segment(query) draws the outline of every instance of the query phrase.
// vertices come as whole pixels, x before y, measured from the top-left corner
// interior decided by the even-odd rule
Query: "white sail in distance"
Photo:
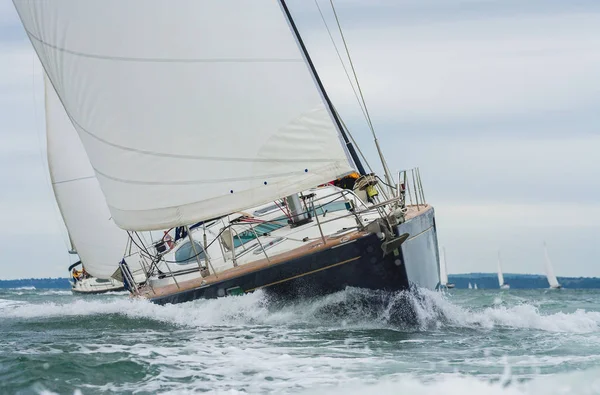
[[[560,285],[554,273],[553,267],[548,254],[546,242],[543,243],[544,248],[545,264],[545,270],[548,282],[550,287],[553,288],[558,288]]]
[[[446,258],[446,254],[445,247],[443,247],[442,250],[443,259],[440,266],[440,284],[443,286],[447,286],[448,282],[447,262]]]
[[[96,277],[106,279],[111,277],[123,257],[128,238],[128,234],[114,224],[97,180],[78,135],[66,114],[63,107],[49,82],[45,77],[45,103],[48,162],[53,189],[57,203],[71,240],[87,272]]]
[[[322,92],[318,88],[279,2],[272,0],[179,0],[176,6],[169,0],[75,0],[51,1],[13,0],[26,31],[49,77],[79,134],[101,186],[114,221],[122,228],[132,230],[166,229],[242,210],[327,182],[353,170]]]
[[[500,251],[498,251],[497,264],[497,270],[499,286],[500,287],[502,288],[504,285],[504,280],[502,268],[501,261]]]

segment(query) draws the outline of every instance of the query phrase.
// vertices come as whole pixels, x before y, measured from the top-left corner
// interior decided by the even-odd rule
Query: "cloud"
[[[473,20],[445,21],[406,26],[376,25],[344,29],[371,113],[376,122],[384,122],[392,119],[425,122],[433,120],[437,122],[496,118],[556,111],[573,111],[583,106],[591,107],[600,97],[600,55],[595,49],[600,47],[600,14],[574,13],[565,15],[540,15],[489,17]],[[350,117],[359,117],[354,98],[325,31],[321,28],[308,31],[305,36],[321,77],[334,101]]]
[[[503,258],[504,273],[543,273],[544,263],[542,244],[546,240],[557,276],[600,276],[600,267],[594,263],[600,254],[600,246],[597,242],[597,235],[600,231],[600,209],[597,204],[568,205],[541,203],[533,205],[523,204],[471,204],[467,202],[462,204],[450,205],[439,204],[436,209],[439,243],[447,248],[450,273],[479,272],[494,272],[496,265],[496,251],[501,250]]]

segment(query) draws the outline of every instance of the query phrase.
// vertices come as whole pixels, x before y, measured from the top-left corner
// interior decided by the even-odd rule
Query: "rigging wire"
[[[334,5],[333,0],[329,0],[336,22],[345,50],[356,85],[363,105],[367,120],[369,126],[374,136],[374,128],[371,119],[361,87],[355,69],[354,65],[352,61],[348,46],[344,36],[338,16]]]
[[[359,103],[362,102],[361,110],[366,120],[373,137],[383,168],[386,180],[388,184],[393,184],[391,175],[389,168],[381,150],[366,103],[362,89],[360,85],[347,43],[337,14],[333,0],[329,0],[344,47],[352,72],[358,93],[357,94],[351,81],[350,81],[352,88]],[[315,2],[332,41],[348,78],[350,79],[349,74],[334,42],[332,35],[319,6],[317,0]],[[359,94],[360,100],[358,97]]]
[[[371,172],[373,172],[373,169],[370,164],[352,135],[349,130],[349,129],[344,122],[337,111],[337,110],[334,106],[334,110],[340,121],[345,130],[346,130],[349,137],[352,143],[353,143],[364,162]]]
[[[343,60],[339,50],[331,32],[325,18],[323,13],[318,3],[318,0],[314,0],[316,6],[332,43],[350,85],[358,104],[365,119],[368,124],[370,123],[369,119],[368,114],[365,110],[358,94],[355,87],[349,72],[344,61]]]

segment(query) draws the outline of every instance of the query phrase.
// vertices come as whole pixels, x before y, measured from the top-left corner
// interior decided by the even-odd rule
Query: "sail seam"
[[[187,185],[215,183],[234,182],[253,180],[260,180],[291,176],[296,175],[300,176],[307,174],[303,171],[305,170],[299,171],[288,172],[282,173],[261,175],[250,177],[249,176],[233,178],[206,179],[202,180],[174,181],[141,181],[124,179],[108,175],[94,168],[97,174],[108,179],[118,182],[130,184],[143,185]],[[334,165],[336,162],[332,162]]]
[[[77,56],[95,59],[116,61],[137,62],[162,63],[304,63],[304,59],[294,58],[203,58],[205,59],[193,58],[188,59],[182,58],[143,58],[103,55],[93,54],[76,51],[60,47],[49,43],[36,36],[28,30],[26,28],[26,33],[34,40],[48,47],[56,50],[62,52]]]
[[[91,176],[81,177],[67,180],[52,182],[52,185],[56,185],[66,183],[83,180],[96,178],[93,175]]]
[[[137,149],[116,144],[99,137],[86,129],[67,112],[70,119],[79,129],[95,139],[105,144],[115,148],[146,155],[182,159],[233,162],[266,163],[312,163],[316,162],[321,163],[328,163],[336,161],[329,158],[314,158],[309,159],[305,158],[246,158],[240,157],[236,158],[232,157],[227,157],[205,156],[181,154],[173,154]]]

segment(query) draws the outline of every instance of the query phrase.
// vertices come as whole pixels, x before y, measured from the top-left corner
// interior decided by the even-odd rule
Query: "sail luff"
[[[545,270],[548,282],[550,287],[555,288],[559,286],[559,283],[556,276],[555,276],[551,261],[547,250],[547,246],[545,242],[544,243],[545,267]]]
[[[279,3],[271,0],[244,1],[240,0],[181,0],[175,8],[168,0],[102,0],[45,2],[13,0],[26,31],[86,150],[114,221],[123,229],[140,231],[166,229],[244,210],[333,180],[354,170],[340,137],[340,132],[306,62]]]

